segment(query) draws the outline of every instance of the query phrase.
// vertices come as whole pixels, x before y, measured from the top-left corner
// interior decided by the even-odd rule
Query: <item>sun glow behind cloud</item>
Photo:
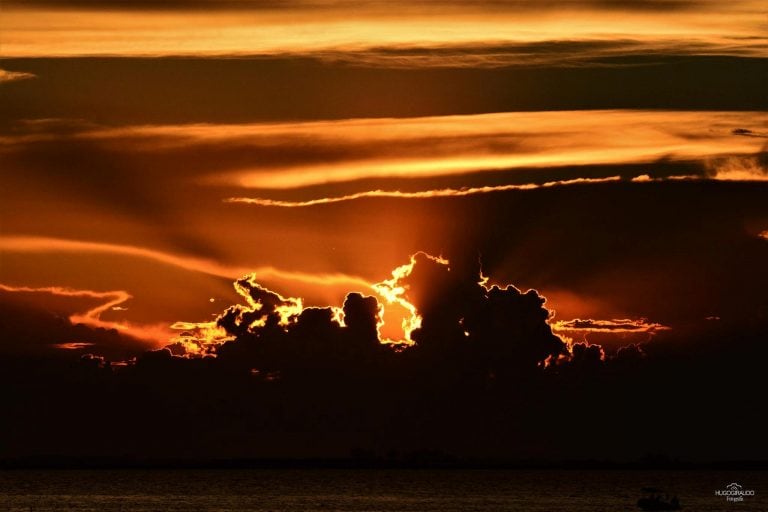
[[[376,292],[386,304],[386,338],[408,340],[420,317],[393,278],[375,284],[399,258],[425,246],[437,254],[455,232],[428,219],[439,198],[497,199],[483,194],[543,189],[568,192],[577,184],[652,188],[638,183],[671,179],[659,163],[693,162],[702,168],[701,174],[673,176],[681,179],[764,180],[766,112],[685,111],[688,103],[670,104],[681,111],[608,110],[511,112],[504,105],[476,108],[453,92],[435,100],[438,112],[470,114],[396,119],[376,116],[429,115],[433,110],[399,113],[331,110],[303,117],[302,110],[276,110],[276,116],[218,114],[203,110],[190,116],[129,117],[108,93],[82,112],[115,111],[115,118],[64,119],[69,115],[22,109],[0,129],[0,152],[8,181],[8,234],[0,248],[18,260],[26,254],[44,255],[51,262],[61,254],[107,259],[116,255],[228,280],[255,272],[253,281],[306,298],[308,290]],[[285,62],[333,69],[333,80],[343,80],[349,68],[392,72],[392,68],[465,68],[487,74],[492,67],[564,68],[590,66],[651,68],[656,57],[674,65],[679,57],[766,57],[764,4],[756,1],[612,2],[598,1],[482,2],[221,2],[207,11],[189,7],[200,2],[32,1],[4,3],[1,53],[5,57],[121,56],[205,56],[191,67],[246,55],[279,75]],[[131,59],[71,59],[76,70],[57,68],[60,62],[12,61],[0,77],[8,91],[30,91],[30,105],[68,89],[67,72],[89,83],[105,61],[140,70],[160,64],[174,76],[187,65],[187,58],[133,62]],[[178,322],[170,326],[181,342],[200,347],[221,335],[207,315],[202,322]],[[224,74],[216,80],[244,84],[232,104],[271,102],[270,88],[250,88],[252,74]],[[527,84],[512,72],[492,92],[538,101],[540,82]],[[406,198],[416,213],[366,211],[351,221],[347,212],[371,199],[386,205]],[[361,94],[346,88],[339,105],[378,103],[383,94]],[[649,165],[634,176],[612,169],[582,175],[580,166]],[[163,74],[146,89],[162,100],[179,86]],[[405,232],[418,221],[433,238],[420,247]],[[77,93],[58,99],[80,113]],[[278,83],[279,100],[290,102],[305,91],[285,93]],[[155,113],[159,105],[138,100],[135,109]],[[602,89],[580,94],[611,97],[612,81]],[[706,108],[741,108],[728,103],[704,102]],[[422,97],[394,97],[395,102],[430,102]],[[96,325],[101,315],[85,313],[81,319]],[[91,231],[92,217],[97,215],[105,228]],[[589,104],[594,108],[617,106],[609,100]],[[414,261],[394,271],[406,277]],[[227,89],[213,89],[202,91],[211,98]],[[479,96],[475,84],[461,94]],[[103,289],[124,289],[139,293],[121,283]],[[295,306],[319,304],[316,296]],[[730,65],[752,59],[720,59]],[[543,108],[581,108],[544,103]],[[419,87],[419,77],[401,90]],[[300,122],[295,119],[332,119],[348,119]],[[395,325],[404,335],[389,332]]]

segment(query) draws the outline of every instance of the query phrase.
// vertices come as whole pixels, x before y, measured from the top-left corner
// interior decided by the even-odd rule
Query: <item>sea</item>
[[[768,511],[768,472],[763,471],[525,470],[312,469],[196,470],[9,470],[0,472],[0,511],[201,511],[316,512],[350,511],[389,512],[516,511],[535,512],[638,511],[637,501],[643,494],[641,489],[651,487],[677,497],[685,511]],[[741,488],[743,501],[729,501],[727,497],[716,493]]]

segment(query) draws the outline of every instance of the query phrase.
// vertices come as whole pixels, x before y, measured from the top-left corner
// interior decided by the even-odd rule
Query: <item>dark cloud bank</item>
[[[515,111],[634,108],[710,110],[764,110],[768,105],[763,89],[768,70],[765,59],[714,55],[686,55],[687,48],[652,51],[632,41],[584,43],[554,42],[490,49],[493,55],[508,54],[507,61],[525,64],[494,67],[468,67],[465,61],[452,64],[453,58],[446,58],[446,67],[399,68],[372,62],[388,55],[394,59],[420,57],[417,62],[454,56],[465,58],[489,50],[476,48],[397,50],[380,49],[370,52],[323,55],[227,58],[59,58],[1,59],[2,68],[14,72],[33,73],[38,78],[2,84],[4,100],[0,105],[0,130],[9,131],[18,120],[54,118],[84,119],[106,125],[214,122],[235,123],[258,121],[332,119],[367,117],[406,117]]]
[[[422,327],[412,333],[417,345],[400,349],[380,344],[377,337],[378,307],[376,299],[351,292],[343,305],[344,325],[338,324],[331,309],[311,308],[285,313],[296,304],[244,277],[237,284],[253,305],[229,307],[217,320],[234,338],[218,348],[215,357],[185,358],[165,349],[143,353],[128,367],[116,367],[99,356],[55,357],[19,353],[0,360],[0,385],[5,420],[0,425],[0,455],[7,464],[59,461],[110,460],[128,464],[146,460],[207,461],[257,459],[336,458],[379,463],[421,463],[593,460],[631,461],[658,454],[693,462],[765,459],[765,420],[761,408],[768,323],[764,317],[736,325],[710,320],[682,336],[674,331],[658,333],[650,342],[605,352],[597,345],[576,344],[570,348],[550,330],[545,300],[535,291],[481,286],[478,265],[445,266],[421,254],[411,274],[399,283],[408,286],[407,296],[423,316]]]

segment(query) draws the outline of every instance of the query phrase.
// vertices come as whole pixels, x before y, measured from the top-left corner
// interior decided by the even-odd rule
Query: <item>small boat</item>
[[[644,511],[674,511],[683,509],[682,508],[676,495],[671,498],[662,499],[662,490],[654,488],[643,488],[642,491],[647,495],[637,500],[637,506]]]

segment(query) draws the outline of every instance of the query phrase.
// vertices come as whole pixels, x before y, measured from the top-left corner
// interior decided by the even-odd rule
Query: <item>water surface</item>
[[[642,487],[658,487],[678,495],[685,511],[768,511],[768,472],[750,471],[712,471],[452,470],[391,470],[283,469],[279,470],[66,470],[43,471],[21,470],[0,472],[0,511],[215,511],[301,512],[365,511],[376,512],[403,511],[426,512],[485,511],[575,512],[590,511],[633,511]],[[731,503],[714,494],[731,482],[738,482],[746,489],[754,489],[757,494],[741,503]]]

